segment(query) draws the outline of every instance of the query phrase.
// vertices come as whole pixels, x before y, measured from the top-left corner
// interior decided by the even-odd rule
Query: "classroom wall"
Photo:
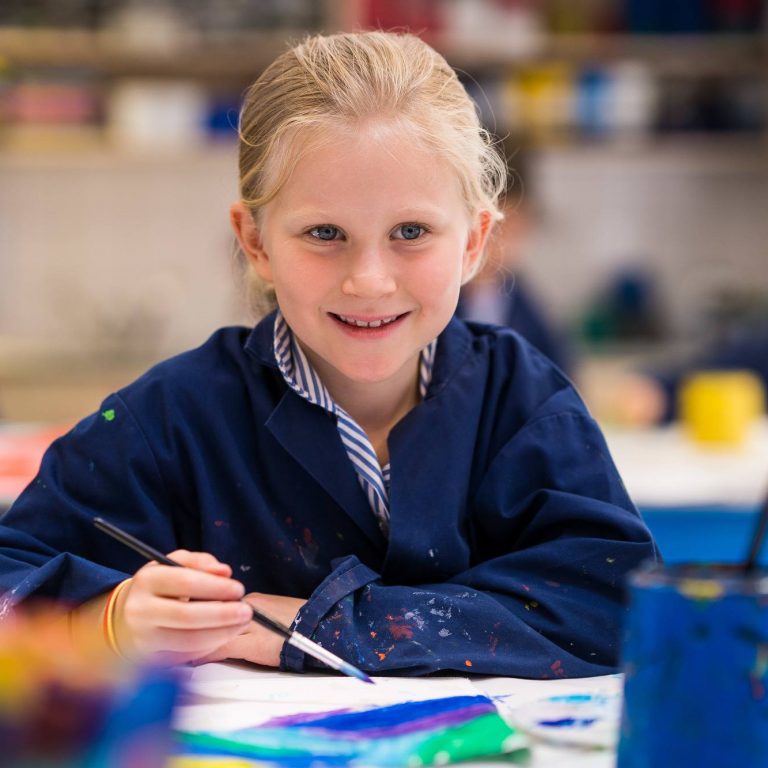
[[[533,236],[525,252],[525,271],[556,318],[573,323],[606,280],[620,268],[641,265],[656,278],[671,337],[686,338],[697,335],[706,313],[724,293],[768,294],[768,156],[752,147],[734,145],[719,149],[711,143],[699,146],[693,141],[651,148],[602,146],[553,150],[538,154],[532,164],[533,192],[539,210]]]
[[[245,320],[228,221],[228,206],[237,195],[235,146],[227,145],[200,152],[153,156],[118,153],[0,157],[0,337],[37,348],[102,357],[156,358],[199,343],[217,326]],[[704,307],[723,287],[768,292],[768,215],[768,165],[748,153],[685,150],[680,144],[672,148],[562,148],[536,152],[530,170],[537,214],[526,251],[523,269],[555,318],[574,325],[600,285],[622,265],[643,264],[656,275],[673,334],[694,333]]]
[[[200,343],[218,325],[234,322],[243,315],[237,288],[234,247],[228,224],[228,206],[237,196],[235,148],[231,147],[163,156],[99,153],[0,158],[0,247],[0,340],[10,338],[38,349],[103,357],[155,357]]]

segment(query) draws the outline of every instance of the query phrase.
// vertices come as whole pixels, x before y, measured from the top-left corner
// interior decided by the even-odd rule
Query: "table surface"
[[[756,508],[768,490],[768,417],[756,422],[744,444],[733,447],[709,446],[695,443],[678,423],[652,429],[605,429],[604,433],[613,457],[631,498],[641,508],[686,508],[743,510]]]
[[[348,705],[361,684],[350,678],[318,674],[297,675],[235,663],[205,664],[189,672],[188,688],[191,692],[176,710],[174,721],[176,727],[187,730],[218,729],[226,723],[231,730],[258,721],[261,712],[266,718],[293,712],[328,710]],[[622,686],[620,674],[601,677],[539,681],[514,678],[380,678],[383,696],[386,683],[404,687],[417,698],[457,695],[449,691],[462,684],[492,698],[503,717],[514,726],[523,714],[553,696],[568,698],[596,697],[615,700],[618,715],[609,719],[608,737],[602,746],[580,746],[575,743],[561,729],[553,729],[546,740],[537,735],[530,735],[531,759],[527,766],[534,768],[614,768],[616,755],[614,738],[618,732],[618,716]],[[461,763],[468,768],[484,764],[479,762]],[[313,696],[312,691],[322,691],[322,700]],[[366,687],[365,696],[376,696]],[[391,698],[381,703],[392,703]]]

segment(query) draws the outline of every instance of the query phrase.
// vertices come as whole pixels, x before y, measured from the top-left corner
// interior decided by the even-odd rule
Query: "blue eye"
[[[394,235],[396,239],[415,240],[422,236],[427,231],[424,227],[418,224],[413,223],[409,223],[398,226],[394,231]]]
[[[331,225],[321,225],[313,228],[308,231],[311,236],[321,240],[330,241],[338,238],[339,232],[338,228]]]

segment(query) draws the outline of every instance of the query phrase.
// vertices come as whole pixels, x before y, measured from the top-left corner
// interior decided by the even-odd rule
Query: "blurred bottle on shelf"
[[[715,28],[718,32],[756,32],[760,30],[764,22],[765,6],[763,0],[709,0]]]
[[[91,145],[98,135],[102,112],[103,89],[99,80],[87,72],[74,69],[41,70],[34,72],[19,72],[8,69],[4,76],[0,65],[0,142],[2,146],[21,151],[34,151],[50,149],[74,149]]]
[[[662,339],[665,333],[664,314],[658,294],[658,287],[653,274],[639,264],[618,269],[597,292],[585,314],[582,329],[584,340],[591,345],[621,342],[654,342]]]
[[[642,62],[625,59],[610,66],[610,86],[608,98],[608,121],[611,134],[625,138],[644,138],[653,130],[656,121],[658,105],[658,85],[648,65]]]
[[[581,70],[575,80],[574,118],[572,127],[578,129],[585,137],[599,138],[604,136],[610,132],[610,99],[611,82],[609,72],[603,66],[589,66]]]
[[[208,118],[208,98],[205,89],[195,82],[178,80],[162,80],[122,79],[111,88],[107,102],[107,132],[112,143],[117,147],[136,150],[173,151],[183,151],[200,147],[206,139],[206,122]]]
[[[353,4],[354,8],[344,20],[346,28],[358,27],[372,29],[402,29],[412,30],[428,41],[433,40],[436,34],[444,30],[446,23],[446,15],[450,15],[452,6],[456,5],[460,0],[448,3],[431,0],[364,0]]]
[[[765,85],[761,78],[746,74],[738,77],[709,75],[693,80],[683,77],[667,77],[659,82],[659,104],[657,126],[661,133],[693,132],[698,133],[755,133],[764,129],[766,123],[764,97]]]
[[[600,33],[613,33],[618,30],[621,19],[621,4],[615,0],[582,0],[576,4],[571,0],[547,0],[541,4],[543,17],[547,30],[555,34],[566,34],[570,35]]]
[[[572,82],[573,73],[567,65],[559,63],[550,63],[528,68],[513,76],[514,87],[517,89],[519,126],[523,133],[535,144],[542,145],[562,142],[567,136],[572,124],[574,90]]]
[[[28,27],[46,27],[92,29],[97,28],[103,21],[104,12],[116,3],[110,0],[1,0],[0,5],[0,25],[6,25]]]
[[[115,37],[119,41],[121,50],[154,55],[168,56],[194,45],[198,39],[196,32],[187,15],[174,3],[167,0],[125,0],[120,3],[114,4],[108,14],[105,29],[113,33]]]
[[[444,4],[444,31],[449,41],[476,48],[479,56],[494,53],[512,60],[535,56],[544,43],[541,11],[537,4],[527,0],[451,0]]]
[[[624,9],[627,29],[633,33],[664,34],[695,34],[744,32],[751,33],[757,32],[761,27],[764,9],[762,0],[625,0]]]

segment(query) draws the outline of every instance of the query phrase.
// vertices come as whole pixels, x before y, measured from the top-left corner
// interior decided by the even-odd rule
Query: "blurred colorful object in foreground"
[[[10,614],[0,619],[0,763],[9,768],[84,768],[153,768],[165,765],[170,746],[170,720],[179,687],[174,671],[154,668],[137,668],[120,661],[96,640],[91,644],[71,642],[66,612],[46,609],[32,614]]]

